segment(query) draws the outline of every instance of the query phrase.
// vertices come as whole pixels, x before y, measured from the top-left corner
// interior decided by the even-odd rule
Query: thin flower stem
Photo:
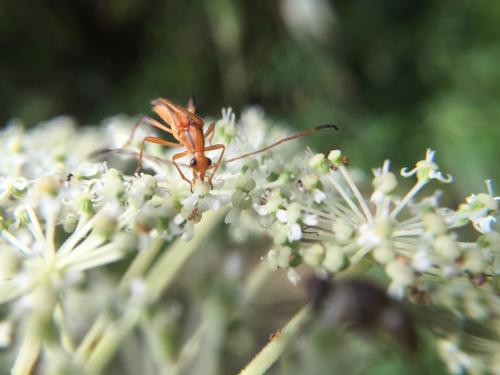
[[[158,237],[154,241],[150,247],[146,249],[139,252],[127,270],[122,278],[118,287],[122,292],[129,286],[131,281],[138,278],[142,276],[149,267],[163,246],[165,242],[164,238]]]
[[[423,181],[418,181],[413,187],[406,195],[398,204],[393,210],[390,215],[390,216],[394,220],[401,211],[407,204],[418,192],[422,187],[426,185],[427,182],[422,180]]]
[[[50,254],[54,256],[56,253],[55,244],[54,239],[55,241],[55,224],[54,217],[50,217],[46,225],[45,235],[47,247]]]
[[[367,205],[365,200],[362,196],[359,190],[354,182],[350,176],[347,170],[344,166],[340,166],[339,169],[359,203],[369,223],[373,221],[373,217]]]
[[[196,330],[182,347],[177,360],[173,368],[169,373],[174,374],[180,374],[184,373],[187,366],[189,365],[199,352],[202,340],[207,329],[212,323],[205,313],[203,321],[198,326]],[[259,262],[248,275],[246,278],[239,306],[243,308],[254,298],[264,284],[271,272],[269,267],[266,262]],[[238,313],[234,312],[229,318],[229,325],[234,320]]]
[[[8,231],[6,230],[2,230],[1,233],[2,237],[11,244],[19,250],[25,255],[31,254],[31,250],[25,245],[21,242]]]
[[[349,206],[357,215],[361,221],[365,221],[365,218],[359,209],[352,200],[340,184],[330,175],[328,175],[328,178],[331,184],[334,186],[341,196]]]
[[[226,210],[220,210],[217,212],[209,212],[205,213],[201,221],[196,227],[196,233],[192,240],[188,242],[181,239],[176,240],[163,254],[144,277],[147,293],[147,298],[148,302],[153,303],[161,296],[163,292],[171,283],[178,272],[190,256],[195,253],[198,249],[202,248],[208,237],[226,214]],[[86,366],[90,373],[101,373],[114,355],[119,345],[138,321],[140,315],[138,311],[131,311],[124,316],[116,321],[106,324],[107,327],[99,337],[94,349],[90,352]]]
[[[44,252],[46,248],[47,248],[46,243],[47,242],[42,230],[40,223],[37,217],[37,216],[33,210],[29,205],[25,205],[25,208],[32,224],[28,224],[28,227],[32,233],[38,243],[43,245],[44,247]]]
[[[36,362],[40,354],[41,348],[41,339],[39,330],[34,327],[33,317],[31,317],[26,324],[20,348],[11,371],[11,375],[21,375],[32,374]]]
[[[295,339],[309,320],[312,315],[312,312],[309,306],[305,306],[295,314],[282,330],[276,332],[276,333],[270,341],[248,364],[244,369],[240,371],[239,375],[255,375],[264,374],[274,363]]]
[[[421,236],[424,232],[423,228],[416,228],[418,229],[401,230],[397,230],[393,231],[392,236],[395,237],[400,237],[417,236]]]
[[[87,235],[94,226],[97,220],[99,213],[96,213],[90,220],[84,219],[84,223],[80,228],[80,223],[75,231],[61,246],[58,251],[59,255],[65,254],[71,251],[78,243],[83,238]]]
[[[309,306],[306,305],[294,315],[281,331],[277,331],[277,333],[274,337],[245,367],[238,375],[259,375],[264,373],[278,360],[281,355],[295,340],[312,316],[312,312]],[[364,257],[355,265],[342,272],[339,276],[344,277],[350,277],[358,275],[365,272],[374,265],[374,260],[370,257]]]
[[[159,237],[155,239],[152,245],[148,248],[139,252],[134,259],[122,278],[118,287],[119,290],[123,292],[129,287],[131,281],[142,276],[145,272],[160,250],[165,242],[164,239]],[[80,344],[76,352],[77,358],[82,361],[86,359],[92,349],[96,344],[103,333],[109,320],[105,314],[101,314],[96,320],[91,328]]]
[[[58,324],[61,344],[64,349],[68,352],[73,352],[75,348],[73,340],[68,330],[65,320],[64,312],[60,304],[57,304],[54,310],[54,318]]]

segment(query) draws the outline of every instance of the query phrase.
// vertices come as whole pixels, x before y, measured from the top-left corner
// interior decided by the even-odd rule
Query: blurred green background
[[[333,121],[342,127],[342,135],[334,138],[315,137],[311,140],[322,152],[341,145],[356,165],[372,167],[389,157],[399,166],[408,165],[422,156],[426,147],[438,148],[438,162],[456,177],[463,192],[483,190],[482,179],[500,176],[497,166],[500,110],[500,3],[493,1],[442,0],[438,2],[425,0],[335,1],[318,0],[244,1],[81,0],[64,2],[43,0],[34,2],[2,1],[0,7],[1,84],[0,119],[3,125],[10,117],[20,117],[29,125],[63,113],[73,115],[84,125],[117,113],[135,115],[148,112],[150,99],[164,96],[181,103],[194,93],[201,115],[218,116],[222,106],[231,106],[238,111],[250,104],[261,104],[270,116],[299,129]]]
[[[28,126],[61,114],[73,115],[83,125],[99,123],[103,118],[119,113],[134,115],[150,112],[149,100],[162,96],[183,104],[192,93],[197,97],[199,113],[204,116],[218,117],[222,106],[231,106],[238,112],[249,105],[260,104],[271,118],[298,129],[334,122],[341,127],[341,132],[331,136],[312,135],[306,142],[324,152],[340,146],[355,165],[366,169],[378,166],[389,157],[395,167],[409,166],[424,156],[427,146],[437,149],[437,161],[443,170],[455,176],[458,183],[454,185],[456,203],[470,193],[484,190],[483,179],[491,178],[500,185],[499,155],[500,123],[500,2],[488,0],[469,1],[461,0],[368,0],[338,1],[314,0],[246,1],[214,0],[170,1],[150,0],[0,1],[0,123],[5,124],[13,117],[22,118]],[[400,367],[390,372],[385,366],[392,366],[395,361],[383,361],[372,373],[398,373]],[[252,355],[256,348],[250,348],[246,356]],[[323,360],[331,360],[328,352]]]

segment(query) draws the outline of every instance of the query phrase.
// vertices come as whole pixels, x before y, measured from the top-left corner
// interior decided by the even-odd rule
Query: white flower
[[[405,167],[401,171],[401,175],[405,177],[416,175],[418,180],[422,182],[426,182],[432,179],[436,179],[444,183],[450,183],[453,179],[451,175],[447,175],[446,178],[439,169],[438,165],[434,161],[435,151],[427,148],[426,157],[424,160],[417,162],[415,168],[409,171]]]

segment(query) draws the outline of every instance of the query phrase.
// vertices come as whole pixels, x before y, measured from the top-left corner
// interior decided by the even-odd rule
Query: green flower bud
[[[18,221],[20,225],[27,225],[30,221],[29,215],[28,214],[26,210],[23,206],[19,206],[15,209],[14,214],[16,221]]]
[[[300,253],[305,263],[313,267],[317,267],[321,265],[321,263],[324,259],[325,251],[322,245],[318,243],[304,249],[301,249]]]
[[[346,220],[342,219],[337,219],[332,225],[332,229],[335,235],[336,239],[340,242],[346,242],[351,239],[354,233],[354,229]]]
[[[241,209],[247,209],[251,206],[252,202],[250,195],[240,190],[236,190],[232,195],[232,203],[234,207]]]
[[[342,166],[347,166],[348,164],[348,160],[346,156],[342,155],[342,154],[341,150],[331,150],[328,156],[328,160],[331,162],[334,167],[334,169],[339,167]]]
[[[423,225],[426,231],[430,232],[434,235],[438,235],[445,234],[448,228],[443,218],[442,218],[434,212],[430,212],[423,215],[422,220]]]
[[[278,257],[278,267],[280,268],[284,268],[288,267],[292,256],[292,250],[288,247],[284,247],[279,250]]]
[[[386,265],[385,270],[388,276],[396,283],[403,286],[407,286],[413,283],[415,277],[414,272],[408,265],[398,260],[393,260]]]
[[[433,246],[436,252],[443,257],[451,259],[455,259],[460,256],[460,250],[457,244],[452,235],[439,235],[433,242]]]
[[[273,271],[277,270],[279,268],[278,263],[278,251],[275,249],[270,249],[266,257],[267,265],[268,263],[269,268]]]
[[[382,174],[375,177],[372,182],[374,189],[378,190],[385,194],[389,194],[394,191],[394,190],[397,186],[397,181],[396,177],[393,173],[389,172],[387,172]]]
[[[243,174],[237,178],[236,184],[236,188],[248,193],[249,192],[253,190],[256,186],[256,181],[247,175]]]
[[[277,245],[283,245],[287,243],[288,241],[288,230],[286,226],[282,225],[277,228],[273,233],[273,242]]]
[[[347,268],[349,264],[349,261],[346,255],[343,251],[339,246],[333,246],[331,245],[327,247],[324,259],[322,265],[329,271],[335,273],[343,270]]]
[[[79,217],[76,213],[70,212],[65,217],[63,221],[63,230],[67,233],[72,233],[76,229],[79,219]]]
[[[474,274],[479,274],[483,272],[484,270],[485,265],[485,261],[483,255],[480,251],[476,250],[472,251],[469,251],[466,256],[466,258],[464,264],[464,268]]]
[[[97,219],[94,228],[95,233],[101,237],[107,240],[111,239],[113,236],[117,227],[118,222],[117,222],[116,218],[110,216],[105,214],[101,214]]]
[[[246,173],[248,171],[252,171],[257,169],[259,165],[258,161],[254,158],[247,158],[245,159],[244,160],[242,169],[242,173]]]
[[[36,194],[41,195],[56,195],[58,190],[59,185],[57,181],[54,177],[50,176],[45,176],[38,179],[35,185],[35,190]]]
[[[306,191],[311,191],[314,189],[320,188],[321,184],[317,175],[313,174],[309,174],[305,176],[304,176],[301,181],[303,186]]]
[[[90,198],[86,197],[80,201],[80,209],[82,213],[89,216],[94,214],[94,211],[93,204]]]
[[[373,252],[373,256],[376,261],[382,264],[385,264],[390,262],[394,260],[396,255],[395,249],[394,248],[391,244],[390,242],[384,242],[384,243],[376,247]]]
[[[329,172],[329,167],[328,160],[326,159],[324,154],[316,154],[311,158],[309,162],[309,166],[314,169],[321,174],[325,174]]]

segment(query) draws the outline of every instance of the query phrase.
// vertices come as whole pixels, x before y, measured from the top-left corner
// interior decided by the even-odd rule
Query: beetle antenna
[[[187,107],[186,107],[189,112],[195,113],[196,111],[196,103],[195,96],[193,95],[191,95],[188,101]]]
[[[226,159],[223,163],[229,163],[235,161],[257,154],[268,150],[288,141],[309,135],[310,134],[320,130],[329,128],[332,129],[339,130],[337,126],[333,124],[325,124],[327,125],[322,125],[315,127],[299,132],[275,142],[270,145],[249,153],[244,154],[234,158]]]
[[[113,149],[109,148],[105,148],[94,151],[87,155],[86,159],[89,160],[96,159],[102,156],[116,154],[121,155],[125,155],[137,158],[139,154],[138,152],[128,150],[121,148],[117,148]],[[171,161],[160,158],[153,156],[144,156],[143,158],[146,160],[151,160],[163,164],[171,165],[172,163]]]

